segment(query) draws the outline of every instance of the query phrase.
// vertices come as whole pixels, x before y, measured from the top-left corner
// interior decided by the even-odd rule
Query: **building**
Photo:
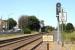
[[[7,29],[7,20],[4,20],[0,19],[0,32],[1,32]]]

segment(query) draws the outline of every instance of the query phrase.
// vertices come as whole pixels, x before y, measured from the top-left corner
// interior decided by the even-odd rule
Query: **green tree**
[[[69,32],[73,32],[74,31],[74,27],[72,23],[67,23],[66,27],[66,31]]]
[[[14,27],[18,24],[17,23],[13,18],[9,18],[7,21],[8,28],[9,30],[14,28],[12,27]]]
[[[26,28],[27,28],[33,31],[38,31],[40,27],[40,23],[38,19],[37,20],[36,16],[21,16],[19,20],[19,26],[21,29]]]
[[[53,31],[54,29],[54,27],[50,26],[46,26],[47,30],[49,31]]]
[[[36,16],[29,16],[29,22],[28,20],[29,27],[28,25],[29,29],[36,31],[39,31],[40,27],[40,23],[39,19],[36,18]]]
[[[45,26],[42,28],[42,32],[50,32],[54,30],[55,28],[51,26]]]

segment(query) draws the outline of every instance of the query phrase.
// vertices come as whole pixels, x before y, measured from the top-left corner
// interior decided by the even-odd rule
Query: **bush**
[[[74,31],[74,27],[72,23],[67,23],[66,28],[66,32],[73,32]]]
[[[31,30],[27,28],[24,28],[23,31],[24,34],[30,34],[31,32]]]

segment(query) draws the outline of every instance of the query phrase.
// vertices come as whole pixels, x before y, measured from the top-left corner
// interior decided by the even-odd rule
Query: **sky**
[[[56,0],[0,0],[0,19],[2,15],[2,19],[6,19],[11,18],[15,19],[17,22],[19,18],[23,15],[27,15],[31,16],[32,15],[36,16],[39,20],[44,20],[45,25],[48,25],[56,27],[57,25],[56,11],[56,4],[58,1]],[[67,22],[70,22],[74,24],[72,25],[75,25],[75,21],[74,23],[75,17],[74,18],[75,14],[75,5],[74,7],[75,3],[75,0],[59,0],[59,2],[61,2],[63,8],[66,13],[67,11],[68,16],[67,14]]]

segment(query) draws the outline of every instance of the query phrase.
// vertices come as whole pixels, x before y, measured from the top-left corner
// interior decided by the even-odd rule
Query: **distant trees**
[[[48,32],[55,30],[55,28],[51,26],[48,26]]]
[[[32,31],[39,31],[40,27],[40,21],[35,17],[37,16],[24,16],[24,15],[20,17],[18,21],[19,25],[19,28],[22,28],[20,29],[27,30],[25,29],[26,27],[28,31],[30,29]]]
[[[66,24],[62,24],[60,25],[61,27],[61,31],[63,26],[63,31],[66,32],[73,32],[74,31],[74,27],[72,23],[68,23]]]
[[[45,26],[42,28],[42,32],[50,32],[54,30],[55,28],[51,26]]]
[[[8,28],[9,30],[14,28],[12,27],[14,27],[18,24],[17,23],[13,18],[9,18],[7,21]]]

